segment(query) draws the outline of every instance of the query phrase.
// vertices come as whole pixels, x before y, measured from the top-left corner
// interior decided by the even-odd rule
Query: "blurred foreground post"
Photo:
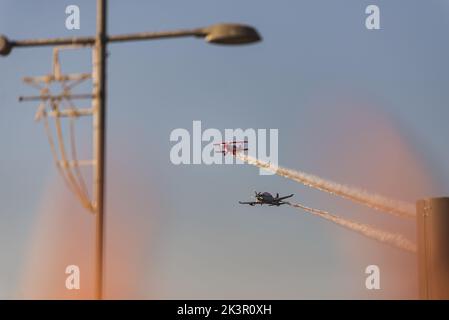
[[[417,234],[418,250],[417,254],[418,260],[419,286],[419,295],[420,299],[449,299],[449,197],[443,197],[439,198],[430,198],[417,201]]]

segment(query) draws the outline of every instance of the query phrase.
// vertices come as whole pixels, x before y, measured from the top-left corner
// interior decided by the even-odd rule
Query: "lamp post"
[[[169,38],[190,37],[203,38],[206,42],[224,45],[237,45],[253,43],[262,39],[256,30],[250,26],[239,24],[216,24],[208,27],[192,29],[160,32],[147,32],[119,35],[107,35],[107,0],[97,0],[97,30],[94,37],[51,38],[47,39],[9,40],[6,36],[0,35],[0,55],[5,56],[9,55],[14,48],[68,45],[79,45],[90,46],[94,48],[93,63],[93,149],[94,160],[93,189],[93,206],[96,217],[95,254],[95,298],[103,299],[104,253],[105,238],[104,229],[105,207],[104,203],[105,191],[105,168],[106,160],[105,156],[106,140],[106,77],[107,73],[106,54],[107,43],[131,41],[163,39]]]

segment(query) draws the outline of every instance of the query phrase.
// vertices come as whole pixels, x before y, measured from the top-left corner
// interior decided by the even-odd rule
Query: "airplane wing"
[[[253,206],[258,203],[256,202],[243,202],[239,201],[239,204],[247,204]]]

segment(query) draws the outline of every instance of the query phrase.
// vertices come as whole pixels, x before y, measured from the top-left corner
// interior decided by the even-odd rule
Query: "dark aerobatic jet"
[[[240,204],[247,204],[251,206],[256,206],[254,205],[259,204],[261,205],[266,204],[270,206],[279,206],[285,204],[289,204],[288,202],[284,201],[285,199],[293,197],[293,194],[287,196],[279,197],[279,194],[277,193],[275,198],[274,196],[267,192],[259,192],[255,191],[255,195],[256,201],[248,202],[243,202],[239,201]]]

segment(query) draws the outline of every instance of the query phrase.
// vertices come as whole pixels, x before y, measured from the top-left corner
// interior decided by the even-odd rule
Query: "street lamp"
[[[190,37],[204,38],[209,43],[225,45],[236,45],[249,44],[261,41],[261,38],[257,30],[252,27],[247,25],[226,23],[216,24],[203,28],[156,32],[147,32],[128,34],[106,36],[106,42],[118,42],[163,39],[169,38]],[[91,46],[95,45],[96,37],[90,37],[56,38],[46,39],[10,40],[5,35],[0,35],[0,55],[5,56],[9,55],[13,48],[18,47],[52,46],[67,45],[84,45]]]
[[[91,205],[92,211],[96,216],[95,251],[96,255],[95,264],[95,297],[100,300],[103,296],[103,268],[105,239],[104,234],[104,206],[105,184],[106,112],[106,43],[130,41],[162,39],[166,38],[195,37],[201,38],[210,43],[224,45],[239,45],[259,42],[261,38],[257,31],[251,26],[239,24],[217,24],[202,28],[159,32],[148,32],[119,35],[107,35],[107,0],[97,0],[97,30],[95,37],[79,37],[19,40],[9,40],[5,35],[0,35],[0,55],[5,56],[9,55],[12,49],[16,47],[25,47],[73,45],[90,46],[94,48],[92,76],[93,80],[93,103],[92,107],[93,127],[93,186],[93,197]]]

